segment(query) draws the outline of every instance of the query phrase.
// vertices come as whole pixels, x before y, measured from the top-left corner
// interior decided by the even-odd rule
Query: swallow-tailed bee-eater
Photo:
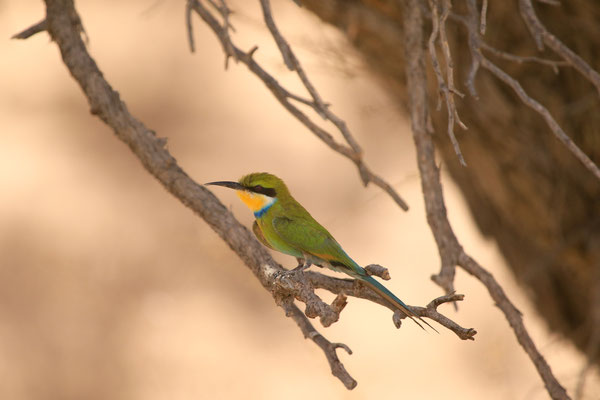
[[[253,231],[258,240],[268,248],[302,259],[304,263],[297,268],[302,271],[312,264],[327,267],[335,271],[346,273],[353,278],[360,280],[376,292],[391,305],[405,314],[421,327],[417,319],[431,327],[428,323],[412,312],[407,305],[384,286],[367,273],[364,269],[351,259],[329,232],[311,216],[309,212],[293,198],[284,182],[280,178],[268,173],[252,173],[243,177],[237,182],[226,181],[210,182],[205,185],[215,185],[234,189],[239,197],[253,212],[256,219],[253,225]]]

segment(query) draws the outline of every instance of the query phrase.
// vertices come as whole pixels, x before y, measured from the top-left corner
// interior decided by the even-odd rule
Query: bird
[[[204,184],[234,189],[241,200],[254,214],[255,218],[252,229],[259,242],[271,249],[297,258],[300,264],[291,271],[303,271],[313,265],[344,273],[355,279],[360,280],[377,293],[394,308],[398,309],[423,329],[418,320],[427,325],[437,332],[433,327],[410,310],[408,306],[383,285],[370,275],[347,254],[327,229],[317,222],[303,206],[293,198],[283,180],[272,174],[264,172],[246,174],[238,182],[230,181],[217,181]]]

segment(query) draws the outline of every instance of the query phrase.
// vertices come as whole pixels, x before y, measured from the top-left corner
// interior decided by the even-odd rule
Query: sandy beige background
[[[110,130],[89,113],[88,106],[45,33],[23,42],[8,37],[44,17],[43,2],[0,0],[0,399],[440,399],[544,399],[548,397],[536,372],[482,286],[459,270],[455,287],[467,297],[456,314],[448,305],[444,311],[463,325],[479,330],[475,342],[463,342],[447,331],[425,333],[411,323],[396,331],[387,309],[353,298],[338,323],[327,329],[317,326],[331,340],[347,343],[355,353],[340,357],[360,385],[350,393],[333,377],[318,347],[306,340],[226,245],[198,218],[161,188]],[[442,293],[428,278],[438,270],[438,254],[425,220],[410,131],[397,106],[374,81],[340,35],[288,1],[274,1],[275,16],[323,96],[346,121],[365,150],[368,163],[394,186],[412,207],[406,214],[377,188],[363,188],[352,164],[332,152],[283,110],[256,78],[234,62],[226,72],[222,52],[213,34],[195,18],[196,55],[188,51],[184,24],[183,1],[79,1],[77,5],[90,39],[89,48],[108,80],[120,93],[131,112],[168,141],[169,149],[186,171],[199,182],[236,179],[251,171],[270,171],[285,179],[296,197],[333,233],[358,263],[379,263],[390,268],[393,277],[388,286],[409,304],[424,304]],[[467,249],[499,279],[524,315],[527,326],[561,382],[573,393],[584,358],[562,339],[547,332],[508,273],[493,243],[479,236],[455,187],[447,178],[444,182],[451,221]],[[257,2],[234,1],[236,40],[246,49],[258,43],[257,59],[283,81],[298,89],[294,76],[286,71],[262,24]],[[253,216],[226,188],[214,191],[248,227]],[[589,375],[586,398],[598,398],[600,383],[597,371]],[[285,266],[295,266],[292,258],[276,255]]]

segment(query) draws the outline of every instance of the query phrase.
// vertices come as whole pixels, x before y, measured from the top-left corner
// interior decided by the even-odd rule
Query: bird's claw
[[[281,271],[277,271],[273,274],[273,278],[276,283],[284,287],[291,288],[292,284],[289,279],[291,277],[297,273],[298,272],[294,270],[288,271],[290,270],[279,270]]]
[[[305,262],[300,264],[292,270],[282,270],[276,271],[273,275],[274,280],[279,284],[286,287],[291,288],[293,284],[289,280],[290,277],[294,277],[299,274],[303,274],[305,270],[311,266],[311,262]]]

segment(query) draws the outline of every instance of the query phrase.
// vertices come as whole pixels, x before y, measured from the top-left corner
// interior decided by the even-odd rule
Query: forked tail
[[[439,333],[436,329],[420,317],[412,312],[404,302],[403,302],[390,291],[382,284],[372,277],[367,275],[358,277],[366,284],[394,306],[404,313],[408,317],[416,323],[420,327],[425,330],[421,324],[417,320],[417,319],[428,326],[436,332]]]

